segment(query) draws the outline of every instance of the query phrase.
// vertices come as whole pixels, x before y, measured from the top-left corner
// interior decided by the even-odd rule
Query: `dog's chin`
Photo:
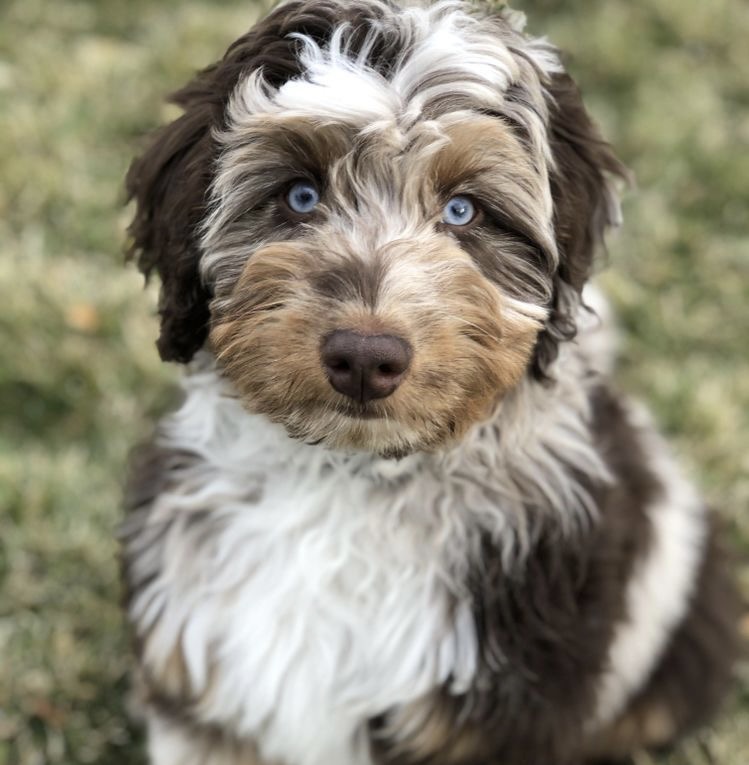
[[[311,444],[317,444],[334,451],[362,453],[368,453],[385,459],[399,459],[416,452],[428,450],[425,436],[412,426],[406,426],[391,418],[387,418],[365,407],[360,411],[336,412],[334,416],[310,421],[307,427],[300,428],[296,425],[286,429],[290,435]]]
[[[442,424],[431,419],[427,422],[420,423],[411,419],[407,424],[375,404],[346,404],[324,407],[315,412],[306,411],[286,412],[278,417],[271,412],[265,412],[270,418],[284,426],[289,436],[304,443],[346,453],[366,453],[386,459],[399,459],[418,452],[435,452],[455,441],[457,436],[455,423],[449,419]]]

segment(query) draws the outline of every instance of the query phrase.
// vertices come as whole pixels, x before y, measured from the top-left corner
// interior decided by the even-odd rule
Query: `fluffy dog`
[[[393,0],[292,0],[281,5],[173,97],[185,113],[161,131],[129,171],[127,186],[136,203],[131,253],[143,271],[161,278],[159,351],[164,359],[186,363],[184,404],[161,423],[153,443],[134,460],[123,541],[128,613],[135,635],[153,765],[416,765],[573,765],[667,745],[713,712],[728,685],[735,648],[735,598],[716,551],[710,518],[643,413],[616,393],[607,381],[608,351],[595,330],[579,328],[586,314],[582,292],[605,229],[620,215],[613,183],[627,173],[597,132],[551,45],[524,35],[519,15],[452,2],[402,6]]]

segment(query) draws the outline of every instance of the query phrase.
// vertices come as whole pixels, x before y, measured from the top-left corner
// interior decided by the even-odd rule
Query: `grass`
[[[5,0],[0,8],[0,611],[0,765],[143,764],[141,733],[126,714],[129,656],[120,610],[116,543],[121,478],[128,448],[147,432],[155,414],[165,408],[175,371],[160,363],[155,352],[154,290],[143,291],[139,275],[123,267],[121,252],[128,212],[122,208],[121,179],[145,132],[174,113],[161,105],[161,95],[181,84],[195,68],[211,61],[257,16],[257,4],[206,0]],[[516,0],[531,16],[531,30],[547,34],[572,54],[569,62],[605,132],[637,175],[640,188],[625,199],[626,226],[610,245],[610,267],[601,279],[619,311],[623,332],[620,385],[649,401],[686,464],[696,473],[710,502],[720,509],[740,550],[749,556],[749,240],[749,54],[749,7],[740,0],[597,0]],[[749,760],[749,694],[746,681],[715,728],[663,763],[745,765]],[[737,571],[749,592],[749,565]]]

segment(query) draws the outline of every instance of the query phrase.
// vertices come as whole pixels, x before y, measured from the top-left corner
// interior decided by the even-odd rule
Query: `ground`
[[[176,112],[159,104],[162,94],[180,85],[194,69],[213,60],[259,13],[256,3],[204,0],[2,0],[0,14],[0,598],[0,765],[143,764],[141,734],[126,714],[128,647],[119,607],[116,530],[124,462],[130,446],[148,433],[153,417],[167,405],[175,370],[159,363],[155,349],[154,289],[143,291],[139,276],[121,261],[126,221],[120,180],[144,133]],[[749,6],[740,0],[566,0],[517,0],[515,6],[528,12],[532,31],[545,34],[570,52],[569,64],[600,123],[639,182],[625,197],[626,227],[611,241],[608,266],[601,279],[620,316],[622,331],[620,385],[649,402],[680,454],[726,522],[739,554],[749,561],[749,146]],[[669,758],[639,763],[746,765],[749,760],[749,689],[745,677],[716,727]],[[749,591],[749,564],[736,571]]]

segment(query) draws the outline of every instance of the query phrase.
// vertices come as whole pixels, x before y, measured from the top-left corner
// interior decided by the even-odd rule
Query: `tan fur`
[[[383,451],[435,447],[461,435],[474,421],[489,415],[498,398],[518,382],[527,365],[539,325],[534,319],[504,307],[501,292],[478,272],[466,254],[442,235],[421,235],[362,256],[381,260],[384,276],[376,305],[370,308],[356,298],[335,302],[322,300],[310,286],[319,270],[339,259],[363,257],[357,254],[340,255],[344,248],[334,239],[317,237],[315,242],[266,246],[255,253],[248,262],[234,292],[214,326],[210,339],[220,361],[251,410],[263,412],[306,440],[325,438],[335,448],[367,448]],[[348,403],[330,387],[319,360],[319,347],[325,335],[339,328],[400,334],[415,348],[412,366],[400,388],[390,398],[374,404],[373,411],[383,419],[354,420],[339,412]]]
[[[169,699],[178,699],[189,703],[192,699],[193,693],[187,668],[182,648],[182,639],[175,641],[173,649],[167,658],[153,665],[149,665],[146,670],[147,674],[144,679],[146,684],[156,688]],[[143,643],[142,649],[144,657],[148,655],[148,638]]]
[[[481,195],[488,192],[493,199],[502,201],[510,216],[515,216],[534,228],[539,239],[548,251],[556,256],[556,247],[551,226],[552,214],[544,156],[541,152],[529,152],[516,132],[509,125],[495,118],[472,115],[469,120],[459,118],[448,121],[445,132],[450,141],[435,157],[432,170],[436,188],[446,189],[461,188]]]
[[[385,733],[391,737],[391,755],[405,757],[408,762],[429,760],[439,754],[440,762],[446,765],[465,762],[481,750],[481,735],[472,725],[456,726],[454,712],[446,708],[439,698],[428,697],[396,711],[389,721]]]
[[[605,730],[593,738],[585,749],[590,759],[605,757],[612,758],[625,758],[633,752],[666,746],[675,738],[679,731],[678,723],[665,703],[651,702],[647,704],[636,705]]]
[[[208,675],[200,693],[196,693],[191,680],[183,649],[184,644],[182,636],[175,641],[172,649],[167,656],[159,657],[157,661],[149,660],[150,653],[149,646],[151,635],[150,633],[139,640],[138,650],[142,658],[142,669],[139,681],[141,695],[146,699],[154,693],[160,701],[185,707],[197,707],[209,703],[214,692],[213,669],[209,668]]]
[[[197,729],[193,727],[187,728],[179,722],[157,717],[152,720],[152,724],[158,726],[159,732],[158,744],[160,748],[158,755],[159,765],[235,765],[279,765],[279,763],[261,759],[255,746],[250,742],[239,741],[228,739],[213,731]]]

